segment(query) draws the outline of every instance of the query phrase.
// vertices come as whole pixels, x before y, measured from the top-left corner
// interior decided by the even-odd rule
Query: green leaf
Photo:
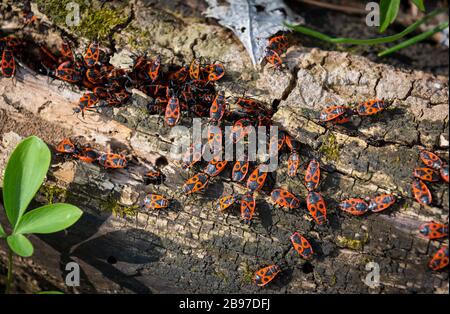
[[[425,12],[425,10],[424,1],[422,0],[412,0],[413,3],[418,7],[420,11]]]
[[[21,234],[37,233],[44,234],[57,232],[67,228],[74,224],[82,216],[82,211],[77,207],[70,204],[58,203],[44,206],[30,211],[23,215],[14,232],[14,233]]]
[[[24,235],[18,234],[13,234],[7,237],[7,241],[8,245],[13,252],[20,256],[24,257],[28,257],[32,255],[34,251],[33,245],[32,244]]]
[[[3,195],[4,205],[10,225],[14,228],[41,185],[49,168],[51,155],[48,147],[42,140],[35,136],[31,136],[22,141],[15,149],[9,158],[4,177]]]
[[[390,24],[394,22],[397,16],[399,10],[400,4],[400,0],[381,0],[380,3],[380,31],[381,33],[385,31],[388,27]]]
[[[37,294],[41,294],[45,295],[50,294],[57,294],[59,295],[64,294],[63,292],[59,291],[40,291],[42,292],[37,292]]]
[[[0,225],[0,238],[6,237],[6,233],[3,228],[1,224]]]

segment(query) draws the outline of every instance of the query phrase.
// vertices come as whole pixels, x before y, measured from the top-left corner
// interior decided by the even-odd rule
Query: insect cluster
[[[304,185],[308,191],[306,199],[306,206],[310,214],[316,223],[320,225],[326,223],[327,218],[327,213],[325,200],[317,190],[320,184],[320,164],[317,160],[313,159],[309,163],[305,173],[304,181]],[[301,201],[292,193],[282,188],[276,188],[271,193],[271,200],[278,206],[290,209],[295,209],[301,207]],[[311,259],[314,253],[311,245],[307,239],[298,232],[294,232],[290,238],[291,243],[295,251],[304,259]],[[274,279],[277,274],[281,271],[281,266],[276,264],[257,270],[252,281],[259,286],[264,286]],[[288,173],[291,177],[292,175],[290,167],[288,164]]]
[[[326,223],[326,202],[318,190],[320,180],[320,163],[314,159],[309,162],[305,175],[304,184],[308,192],[306,199],[306,206],[314,221],[320,225]],[[342,124],[348,122],[353,114],[363,116],[376,114],[387,108],[388,104],[382,100],[371,100],[357,105],[355,109],[349,106],[331,106],[320,113],[319,120],[323,122],[331,122],[335,124]],[[219,201],[217,207],[223,211],[240,199],[241,216],[244,221],[251,219],[256,208],[255,201],[251,194],[251,187],[256,186],[255,190],[259,190],[266,179],[267,173],[259,173],[257,167],[247,181],[248,192],[242,195],[225,195]],[[355,215],[361,215],[368,211],[381,212],[395,203],[395,197],[390,194],[384,194],[373,198],[367,203],[361,199],[352,199],[341,202],[340,208]],[[300,157],[298,153],[298,143],[286,134],[282,133],[277,139],[272,139],[270,143],[280,151],[285,143],[290,150],[287,175],[295,178],[300,164]],[[276,205],[290,209],[300,208],[301,202],[293,193],[282,188],[275,188],[270,195],[272,200]],[[281,270],[280,265],[274,264],[256,271],[253,280],[256,285],[263,286],[270,282]],[[303,257],[308,259],[313,253],[311,246],[305,237],[296,232],[290,238],[295,250]],[[243,180],[248,169],[248,163],[238,161],[233,168],[233,179]],[[242,176],[240,169],[244,168],[245,172]]]
[[[271,121],[272,111],[264,107],[263,104],[254,99],[241,97],[235,100],[235,104],[238,109],[232,112],[227,109],[229,104],[223,93],[219,93],[214,99],[210,109],[210,114],[207,141],[206,145],[197,144],[193,144],[183,157],[183,168],[191,168],[201,161],[202,155],[207,151],[212,154],[212,158],[202,171],[187,180],[182,188],[183,193],[187,195],[204,190],[212,178],[216,177],[223,172],[229,162],[221,158],[223,152],[225,151],[223,146],[226,142],[235,144],[240,142],[244,142],[249,134],[254,131],[256,126],[269,126]],[[267,173],[264,169],[267,165],[264,163],[256,164],[249,175],[251,164],[246,156],[238,156],[238,160],[234,162],[231,175],[233,180],[237,182],[246,182],[247,191],[242,195],[231,195],[222,197],[219,201],[218,206],[222,211],[229,207],[239,200],[241,204],[241,216],[244,222],[249,223],[252,221],[256,206],[254,193],[262,188],[267,178]],[[232,123],[229,138],[224,138],[224,134],[219,126],[227,123]],[[278,138],[272,139],[270,143],[278,143]],[[277,146],[277,150],[282,148]]]
[[[59,143],[56,148],[57,153],[88,163],[93,163],[95,162],[106,169],[121,169],[127,167],[127,160],[125,156],[126,155],[107,152],[99,152],[88,145],[82,145],[75,143],[70,139],[66,138]]]
[[[277,69],[281,67],[283,62],[281,57],[280,56],[285,52],[288,47],[289,43],[287,37],[282,35],[281,36],[277,36],[270,39],[266,48],[265,53],[265,59]]]
[[[149,112],[164,115],[165,124],[170,127],[179,123],[182,110],[202,117],[209,116],[207,143],[192,144],[183,157],[182,164],[183,169],[200,168],[200,171],[188,179],[181,188],[182,192],[187,195],[203,191],[212,180],[224,171],[229,161],[221,159],[224,144],[244,141],[256,126],[270,126],[273,112],[255,99],[245,96],[231,100],[236,110],[230,110],[230,101],[223,91],[215,92],[214,83],[225,75],[225,68],[220,64],[202,65],[197,58],[189,64],[163,73],[160,58],[149,59],[145,56],[138,56],[131,71],[120,70],[109,68],[110,73],[100,76],[102,86],[93,86],[93,92],[84,94],[80,101],[78,112],[94,110],[103,105],[109,106],[126,102],[130,94],[127,90],[131,87],[139,89],[154,99],[148,106]],[[267,163],[252,164],[244,154],[232,165],[231,180],[245,185],[246,190],[243,194],[223,195],[217,203],[217,209],[223,212],[238,201],[240,206],[241,221],[248,224],[252,222],[256,209],[255,193],[261,191],[269,174],[262,169]],[[320,183],[320,162],[314,159],[309,162],[305,173],[304,185],[308,191],[306,199],[306,206],[313,220],[320,225],[326,223],[327,215],[326,202],[318,190]],[[384,100],[371,100],[354,106],[332,106],[325,109],[319,115],[319,122],[338,124],[348,123],[353,115],[366,116],[377,114],[389,106]],[[382,194],[370,199],[352,198],[340,202],[338,206],[341,210],[356,216],[360,216],[368,212],[382,212],[395,203],[396,199],[393,194]],[[269,138],[269,150],[279,152],[286,146],[290,152],[287,161],[287,176],[296,177],[300,164],[299,143],[286,133],[281,132],[275,137]],[[416,169],[415,175],[426,181],[436,181],[439,176],[436,171],[440,171],[443,179],[448,181],[448,166],[435,155],[422,153],[421,158],[430,169]],[[270,193],[270,198],[275,205],[289,209],[301,208],[302,201],[287,189],[275,188]],[[265,286],[281,272],[283,262],[261,268],[254,273],[253,282],[259,286]],[[298,232],[293,232],[290,238],[293,248],[303,259],[311,259],[314,253],[312,247],[306,238]],[[287,42],[283,36],[270,39],[268,47],[268,61],[277,67],[282,64],[279,56],[286,47]],[[144,206],[149,209],[161,209],[170,207],[171,200],[163,195],[149,193],[143,199]],[[433,269],[439,269],[448,264],[448,248],[444,247],[435,254],[429,265]],[[98,48],[94,42],[89,47],[83,59],[88,71],[90,64],[96,64]],[[158,184],[163,180],[163,174],[157,170],[146,173],[147,182]],[[436,228],[440,234],[448,234],[448,227],[431,224],[427,228]],[[73,157],[82,160],[80,152],[90,148],[80,148],[73,146]],[[232,125],[231,135],[227,138],[223,135],[221,126]],[[213,157],[204,167],[202,159],[207,149]],[[69,82],[68,77],[62,76],[58,77]],[[102,67],[94,68],[102,74]],[[426,193],[429,201],[431,203],[431,194]],[[424,234],[427,229],[423,227],[420,231]],[[85,74],[88,81],[91,75]],[[55,71],[53,75],[63,74]],[[95,160],[101,161],[100,155]],[[65,70],[59,66],[57,70]],[[99,99],[107,102],[102,104]]]
[[[432,202],[432,195],[430,190],[425,182],[437,182],[442,180],[448,183],[449,181],[449,171],[448,164],[440,159],[435,153],[425,150],[420,150],[420,158],[425,167],[421,167],[415,168],[413,173],[414,177],[412,184],[412,192],[415,199],[422,205],[430,205]]]
[[[432,204],[432,195],[430,190],[425,182],[430,183],[438,182],[442,180],[448,183],[449,181],[449,172],[448,163],[443,161],[439,156],[432,152],[422,149],[419,154],[423,166],[415,168],[413,172],[412,193],[416,201],[422,205],[426,206]],[[431,240],[435,240],[441,238],[448,237],[448,224],[446,225],[440,223],[430,222],[423,225],[419,229],[421,234]],[[438,270],[447,266],[449,262],[449,253],[448,246],[444,245],[435,253],[429,263],[429,267],[433,270]]]
[[[277,264],[273,264],[262,268],[256,271],[253,277],[253,282],[257,285],[262,287],[266,285],[276,277],[281,271],[281,267]],[[302,258],[307,259],[311,259],[314,253],[311,245],[305,237],[301,235],[297,232],[294,232],[290,238],[291,243],[294,249]]]
[[[420,234],[430,240],[435,240],[443,238],[448,237],[448,228],[449,230],[448,224],[444,224],[431,221],[420,226],[419,230]],[[448,266],[449,260],[449,253],[448,246],[443,245],[433,256],[428,265],[430,269],[434,270],[438,270]]]
[[[268,177],[268,172],[265,168],[269,165],[264,162],[257,164],[251,163],[247,157],[243,156],[242,160],[235,161],[232,167],[231,178],[234,182],[245,183],[246,193],[235,195],[225,195],[219,199],[217,207],[220,211],[224,211],[238,201],[240,202],[241,218],[246,224],[252,222],[256,207],[256,203],[254,193],[262,189]],[[183,193],[189,194],[203,190],[211,177],[215,177],[223,171],[228,162],[213,158],[206,166],[203,171],[188,179],[183,187]],[[289,135],[282,132],[280,134],[269,139],[269,145],[274,149],[269,151],[279,153],[283,148],[285,142],[288,142],[292,150],[298,145]],[[248,132],[240,123],[243,119],[239,119],[233,126],[229,141],[230,140],[234,142],[243,141]],[[184,162],[185,167],[191,167],[200,160],[201,152],[196,160],[189,149],[188,156]],[[294,176],[300,163],[298,161],[295,165],[288,161],[289,172],[291,176]],[[209,141],[205,146],[207,150],[212,141],[218,141],[222,142],[222,133],[218,138],[216,132],[215,136],[208,136]],[[237,103],[241,103],[244,99],[240,98]],[[251,101],[255,104],[255,100],[245,99],[247,101]],[[299,154],[293,151],[290,155]],[[252,122],[257,125],[257,119]],[[294,208],[295,204],[290,204]],[[248,123],[246,126],[252,125]]]
[[[367,211],[374,212],[380,212],[385,210],[395,203],[396,199],[394,195],[390,194],[383,194],[370,199],[368,203],[364,200],[359,198],[352,198],[344,200],[339,203],[339,207],[342,211],[347,212],[353,215],[358,216],[364,215]]]
[[[356,115],[363,116],[369,116],[374,115],[382,111],[387,108],[390,104],[385,101],[376,99],[363,102],[359,103],[355,107],[344,105],[336,105],[330,106],[321,111],[319,117],[319,121],[324,123],[339,124],[343,124],[349,122],[352,116]]]
[[[102,108],[123,105],[129,100],[134,88],[153,98],[148,104],[148,109],[150,113],[163,115],[166,126],[172,127],[178,124],[183,111],[200,117],[207,116],[212,101],[216,93],[214,83],[223,77],[225,73],[224,67],[221,63],[202,64],[199,59],[195,59],[188,65],[179,66],[171,64],[163,65],[159,56],[151,58],[144,54],[135,57],[131,69],[117,68],[111,65],[97,42],[91,42],[82,56],[77,55],[71,48],[68,42],[64,41],[57,56],[41,45],[43,64],[49,75],[69,83],[78,85],[90,90],[83,94],[75,111],[84,115],[86,111],[98,111]]]
[[[225,67],[219,63],[202,63],[201,59],[195,59],[185,65],[163,64],[159,55],[151,58],[146,55],[135,56],[131,69],[116,68],[110,63],[97,42],[90,43],[82,56],[75,53],[68,41],[64,41],[56,54],[44,46],[39,46],[42,66],[49,76],[86,89],[74,111],[83,115],[88,111],[98,111],[102,108],[125,105],[132,95],[132,89],[137,89],[152,98],[147,106],[149,113],[163,116],[165,125],[171,128],[179,123],[183,114],[209,118],[207,142],[193,144],[183,156],[182,168],[199,170],[184,183],[181,189],[185,196],[204,191],[210,182],[219,176],[230,162],[221,158],[225,144],[245,142],[257,126],[271,126],[273,111],[259,101],[251,97],[226,97],[224,91],[217,91],[215,83],[225,76]],[[217,209],[222,212],[239,202],[241,220],[248,225],[253,221],[256,208],[256,195],[262,193],[269,174],[265,170],[268,160],[257,162],[247,160],[249,156],[241,155],[232,165],[231,180],[242,185],[245,190],[242,194],[224,195],[218,200]],[[319,160],[313,159],[308,162],[303,183],[308,192],[304,202],[291,192],[281,187],[271,189],[267,195],[276,206],[294,210],[300,208],[305,203],[309,213],[317,225],[324,225],[327,221],[327,205],[319,190],[321,173]],[[433,153],[424,150],[419,154],[426,167],[415,169],[412,188],[415,199],[422,205],[430,205],[433,196],[424,182],[436,182],[442,179],[448,182],[448,165]],[[56,147],[58,153],[88,163],[97,163],[106,169],[126,168],[128,163],[124,154],[100,152],[87,145],[81,145],[65,138]],[[369,116],[379,113],[389,106],[388,102],[376,99],[360,103],[354,106],[334,105],[321,111],[318,120],[323,123],[342,124],[349,122],[352,116]],[[352,198],[340,201],[338,208],[357,217],[369,212],[381,212],[395,203],[396,199],[393,194],[383,194],[370,199]],[[287,176],[296,178],[300,164],[299,143],[283,131],[275,137],[266,134],[269,144],[269,151],[280,153],[285,146],[289,152],[287,160]],[[2,56],[2,77],[13,77],[16,71],[14,53],[15,49],[20,49],[21,43],[12,36],[0,38],[0,49]],[[269,38],[265,59],[276,68],[280,68],[283,62],[280,56],[286,51],[289,42],[285,36]],[[295,230],[289,238],[293,248],[303,259],[311,259],[314,253],[311,245],[305,236]],[[253,282],[259,286],[265,286],[281,272],[284,263],[280,262],[260,269],[254,273]],[[420,234],[432,240],[448,236],[448,225],[431,222],[420,227]],[[170,207],[172,201],[164,195],[149,193],[142,200],[146,209],[162,209]],[[437,270],[448,265],[448,246],[443,246],[433,257],[429,264],[430,269]],[[146,183],[157,184],[163,183],[165,176],[160,170],[154,169],[145,174]],[[232,126],[229,138],[222,133],[222,126]],[[32,24],[35,17],[24,11],[24,18]],[[207,151],[212,157],[208,163],[201,160]]]
[[[66,138],[57,144],[56,148],[56,152],[66,158],[69,157],[87,163],[97,163],[105,169],[125,169],[128,165],[127,157],[123,154],[99,152],[91,147],[90,145],[81,145],[73,141],[70,138]],[[170,201],[165,196],[150,193],[144,199],[144,205],[148,208],[157,209],[166,208],[170,205]],[[153,168],[144,174],[144,178],[147,184],[162,184],[166,176],[161,171],[155,168]]]

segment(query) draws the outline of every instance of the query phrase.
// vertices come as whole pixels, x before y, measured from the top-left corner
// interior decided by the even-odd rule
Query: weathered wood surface
[[[219,195],[244,190],[229,180],[229,171],[211,183],[204,195],[188,199],[181,195],[180,187],[189,174],[181,169],[179,163],[168,158],[174,136],[152,116],[145,113],[145,102],[136,95],[130,105],[101,115],[89,114],[84,121],[72,113],[81,92],[21,70],[16,81],[0,80],[0,171],[4,168],[7,155],[21,137],[35,134],[54,146],[63,136],[81,136],[100,149],[125,150],[135,158],[128,170],[105,171],[96,166],[54,158],[46,186],[59,185],[53,196],[81,206],[85,214],[77,225],[59,234],[31,238],[38,248],[33,263],[46,272],[47,286],[68,289],[62,284],[65,264],[69,261],[78,261],[83,272],[81,286],[68,291],[89,292],[180,292],[358,293],[413,293],[448,293],[448,270],[433,272],[427,268],[428,261],[441,243],[428,241],[418,237],[417,226],[428,220],[448,221],[448,185],[433,185],[434,204],[424,209],[412,200],[410,192],[411,172],[417,163],[419,145],[434,149],[448,159],[448,77],[401,69],[372,62],[363,57],[296,46],[290,48],[286,57],[287,68],[278,72],[266,65],[259,74],[249,68],[250,64],[241,47],[221,28],[197,22],[191,27],[186,27],[173,16],[160,18],[161,12],[136,2],[134,20],[118,35],[117,50],[124,46],[134,30],[147,27],[144,21],[150,21],[170,34],[162,25],[170,24],[179,38],[170,42],[157,35],[154,51],[186,61],[196,55],[221,60],[231,69],[226,81],[243,80],[244,85],[277,110],[273,121],[301,142],[301,155],[305,157],[320,156],[324,162],[322,192],[328,203],[329,225],[321,227],[312,222],[305,208],[289,211],[272,208],[265,191],[257,195],[257,220],[249,227],[240,223],[237,209],[223,215],[214,208]],[[391,108],[377,117],[353,121],[351,126],[326,130],[315,122],[316,115],[328,102],[345,103],[381,96],[393,100]],[[336,201],[347,196],[370,196],[388,190],[399,196],[400,202],[387,212],[358,218],[348,216],[336,210]],[[133,210],[148,191],[157,191],[174,198],[174,206],[165,211],[138,210],[137,216],[117,217],[110,210]],[[260,265],[286,260],[287,266],[279,279],[262,291],[250,283],[249,277]],[[311,263],[301,260],[290,247],[289,235],[296,230],[307,235],[318,255]],[[286,176],[286,153],[275,175],[276,185],[286,187],[304,199],[307,194],[300,177],[292,179]],[[163,170],[167,177],[166,186],[145,186],[142,177],[147,164],[169,160]],[[371,288],[364,283],[367,262],[380,263],[380,287]],[[46,196],[42,192],[36,201],[45,202]],[[181,124],[190,126],[192,122],[185,117]],[[185,42],[183,46],[172,47],[173,42]],[[227,59],[227,50],[238,62]],[[18,268],[24,262],[16,259]],[[223,37],[225,44],[218,42]]]

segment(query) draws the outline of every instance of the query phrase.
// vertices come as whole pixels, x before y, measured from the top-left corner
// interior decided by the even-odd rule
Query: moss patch
[[[135,216],[137,215],[139,206],[137,205],[127,206],[120,204],[117,200],[112,198],[109,198],[105,201],[101,201],[100,206],[101,210],[110,212],[117,217],[119,217],[123,218],[129,216]]]
[[[301,108],[301,114],[308,119],[312,120],[316,118],[317,114],[318,113],[314,110],[307,108]]]
[[[128,16],[123,16],[117,11],[110,9],[101,9],[103,10],[92,11],[88,11],[87,15],[83,17],[80,24],[77,28],[77,31],[83,36],[89,39],[105,40],[110,34],[113,29],[117,26],[123,24],[127,21]]]
[[[330,279],[329,285],[332,286],[336,285],[337,281],[337,278],[334,274]]]
[[[68,3],[75,2],[72,0],[36,0],[37,4],[40,11],[44,13],[53,20],[53,22],[60,25],[66,23],[66,19],[67,15],[72,11],[71,10],[67,10],[66,7]],[[80,12],[80,16],[88,7],[85,1],[78,1]]]
[[[142,29],[137,28],[133,26],[128,26],[125,30],[127,34],[129,34],[126,38],[126,40],[118,33],[114,35],[114,39],[122,45],[128,44],[132,50],[145,51],[153,44],[151,38],[151,34],[148,30]]]
[[[336,139],[335,135],[331,132],[327,132],[323,139],[322,145],[320,146],[319,150],[328,160],[332,161],[336,161],[339,157],[339,146],[336,140]]]
[[[200,269],[196,266],[192,266],[189,270],[192,272],[196,273],[200,272]]]
[[[39,10],[46,14],[55,24],[67,27],[75,33],[91,40],[95,39],[101,41],[106,40],[114,28],[126,22],[128,17],[123,10],[127,3],[127,1],[123,1],[118,8],[106,7],[101,7],[100,2],[96,1],[78,1],[80,18],[80,24],[76,26],[70,26],[66,25],[66,17],[70,14],[74,13],[72,8],[66,9],[67,4],[74,1],[72,0],[37,0]]]
[[[241,276],[241,280],[244,284],[245,283],[251,284],[253,279],[253,275],[254,275],[249,266],[247,263],[244,263],[243,267],[243,271]]]
[[[63,202],[66,198],[67,194],[67,190],[53,184],[45,184],[40,188],[39,193],[43,195],[47,203],[48,204],[52,204],[56,202]]]
[[[219,270],[216,269],[215,272],[216,276],[221,279],[226,283],[228,282],[228,277],[223,271]]]
[[[369,238],[368,233],[365,233],[364,238],[361,240],[353,239],[342,236],[338,236],[337,241],[337,245],[341,247],[346,248],[353,250],[359,251],[363,249],[364,244],[368,243]]]

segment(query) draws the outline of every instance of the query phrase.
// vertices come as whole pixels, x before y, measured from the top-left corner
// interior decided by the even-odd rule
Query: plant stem
[[[344,5],[335,4],[324,2],[313,0],[297,0],[298,2],[302,2],[311,5],[328,9],[332,10],[339,11],[351,14],[357,14],[361,15],[362,14],[367,14],[367,11],[362,6],[360,7],[356,7]]]
[[[403,42],[383,51],[378,54],[378,57],[382,57],[393,53],[394,52],[404,48],[408,47],[429,37],[438,32],[442,31],[448,27],[449,27],[449,22],[445,22],[432,29],[422,33]]]
[[[8,266],[7,279],[5,291],[5,294],[9,294],[10,292],[11,285],[12,281],[13,261],[13,254],[11,249],[8,249]]]
[[[433,11],[419,20],[409,26],[401,32],[394,35],[379,38],[365,39],[359,39],[345,38],[339,37],[335,38],[322,33],[300,25],[295,26],[290,24],[285,23],[286,26],[296,31],[322,40],[328,42],[338,44],[338,43],[360,45],[368,45],[386,43],[392,42],[397,40],[403,37],[417,29],[420,25],[424,23],[431,18],[442,13],[447,12],[448,8],[441,8]]]

